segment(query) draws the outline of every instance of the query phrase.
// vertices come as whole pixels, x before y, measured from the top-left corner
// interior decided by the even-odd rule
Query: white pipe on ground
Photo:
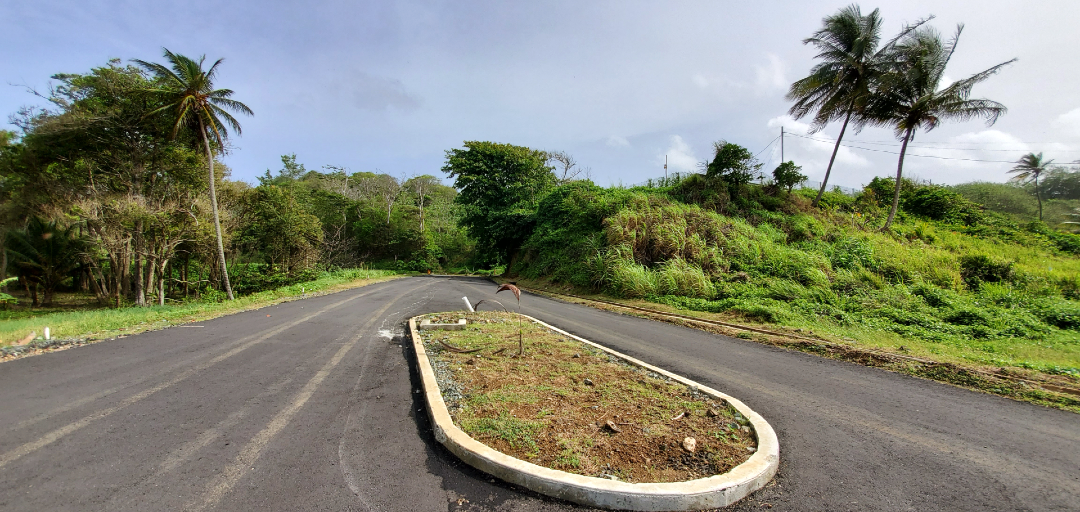
[[[465,304],[466,310],[469,312],[475,312],[475,311],[468,298],[466,297],[462,297],[463,300]]]

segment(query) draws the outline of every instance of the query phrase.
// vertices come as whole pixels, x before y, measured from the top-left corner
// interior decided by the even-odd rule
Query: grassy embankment
[[[57,311],[53,309],[41,314],[35,310],[13,311],[0,311],[0,347],[7,347],[34,332],[41,338],[45,326],[49,326],[53,340],[69,340],[92,341],[167,327],[171,325],[200,321],[267,306],[297,298],[303,294],[325,294],[366,285],[393,278],[397,273],[393,271],[351,269],[324,273],[317,279],[243,296],[232,302],[193,301],[173,305],[111,309],[94,309],[74,311]],[[33,344],[43,344],[41,339]]]
[[[1080,237],[1047,229],[1043,224],[1019,225],[1004,216],[972,210],[940,220],[905,213],[890,233],[879,232],[881,209],[836,197],[837,206],[819,211],[798,195],[761,198],[769,209],[753,203],[736,215],[721,215],[712,209],[681,202],[679,189],[603,189],[582,184],[553,193],[540,208],[538,225],[516,270],[520,276],[586,292],[701,312],[714,318],[774,328],[808,331],[827,340],[969,366],[1021,368],[1080,379]]]

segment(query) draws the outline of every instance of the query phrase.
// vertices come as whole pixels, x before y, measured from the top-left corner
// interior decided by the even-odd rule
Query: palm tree
[[[15,272],[22,280],[32,300],[32,307],[51,304],[55,291],[72,272],[79,267],[81,259],[77,256],[85,250],[85,242],[76,235],[76,228],[62,226],[53,221],[45,221],[36,217],[31,217],[24,231],[9,231],[6,235],[7,252],[12,256]],[[40,303],[37,294],[39,286],[44,294],[44,298]]]
[[[843,119],[843,123],[818,193],[812,204],[817,206],[826,188],[837,153],[850,121],[855,121],[856,132],[865,125],[865,119],[860,114],[864,109],[878,80],[886,71],[889,54],[896,41],[930,19],[920,21],[907,27],[897,36],[879,49],[881,22],[878,8],[864,17],[858,5],[853,4],[823,19],[823,27],[802,43],[815,45],[819,52],[815,57],[823,60],[811,69],[810,75],[793,83],[786,97],[795,103],[788,111],[796,120],[815,112],[810,132],[814,133],[833,121]]]
[[[893,202],[883,230],[888,230],[894,219],[900,196],[903,163],[907,147],[917,130],[930,131],[946,120],[964,121],[984,117],[990,127],[1008,109],[1000,103],[986,99],[969,99],[973,86],[985,80],[1016,59],[1009,60],[942,88],[941,83],[946,67],[956,48],[963,25],[958,25],[956,34],[949,42],[943,42],[939,33],[931,27],[924,27],[911,32],[897,45],[892,55],[892,70],[881,78],[881,86],[871,98],[867,114],[867,123],[892,126],[897,138],[903,140],[899,156]]]
[[[1044,160],[1042,153],[1037,154],[1029,153],[1018,160],[1017,165],[1007,172],[1017,174],[1011,179],[1017,181],[1026,181],[1033,178],[1038,204],[1039,220],[1043,221],[1041,195],[1039,188],[1039,176],[1048,169],[1053,160]]]
[[[216,191],[213,154],[210,143],[211,139],[223,152],[228,134],[225,122],[239,135],[242,127],[228,110],[253,116],[251,109],[242,103],[231,98],[233,91],[229,89],[214,89],[213,82],[218,67],[224,60],[219,58],[207,71],[203,69],[205,55],[197,61],[163,48],[165,57],[171,67],[135,59],[135,62],[156,76],[160,85],[154,91],[160,93],[165,99],[165,105],[150,113],[170,112],[174,120],[172,138],[176,137],[181,129],[194,131],[205,150],[209,171],[209,188],[215,228],[218,256],[226,292],[229,300],[234,299],[228,275],[223,246]]]

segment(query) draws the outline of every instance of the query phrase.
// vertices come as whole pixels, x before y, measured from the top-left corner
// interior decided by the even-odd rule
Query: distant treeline
[[[196,296],[212,299],[223,295],[202,141],[191,131],[177,131],[168,118],[157,115],[167,105],[160,79],[141,68],[112,61],[85,74],[54,75],[55,85],[44,97],[51,107],[42,109],[24,108],[11,117],[22,133],[0,132],[0,279],[13,274],[20,277],[17,287],[26,291],[34,305],[51,302],[57,289],[90,292],[102,305],[143,304]],[[459,208],[454,202],[456,191],[429,175],[398,177],[326,167],[323,172],[307,170],[289,154],[278,172],[267,171],[257,187],[229,180],[230,170],[220,162],[214,167],[224,249],[234,290],[242,294],[309,278],[318,270],[365,265],[420,270],[463,265],[473,245],[458,226]],[[224,150],[211,139],[215,156]]]

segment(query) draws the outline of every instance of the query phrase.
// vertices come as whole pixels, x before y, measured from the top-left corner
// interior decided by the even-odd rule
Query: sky
[[[713,141],[726,140],[750,148],[770,172],[781,160],[779,134],[784,129],[783,159],[795,161],[812,180],[822,179],[840,123],[809,135],[807,120],[791,119],[784,96],[791,82],[807,75],[814,62],[815,49],[801,43],[845,2],[627,1],[282,1],[272,0],[216,2],[53,0],[0,0],[0,128],[13,129],[5,117],[23,106],[45,105],[26,89],[47,90],[53,73],[84,73],[115,58],[162,61],[162,47],[193,57],[224,58],[215,85],[232,90],[255,114],[241,119],[243,131],[223,158],[236,179],[253,182],[267,170],[281,169],[281,154],[294,154],[309,170],[329,166],[401,176],[432,174],[440,177],[446,151],[472,139],[569,152],[599,185],[634,185],[662,175],[666,156],[670,171],[691,172],[712,156]],[[932,25],[948,36],[960,22],[966,26],[945,77],[955,81],[1012,58],[1019,60],[974,89],[973,96],[1000,101],[1010,111],[990,128],[980,121],[945,124],[930,132],[917,134],[904,165],[905,174],[938,184],[1006,180],[1013,161],[1032,151],[1062,163],[1080,160],[1080,60],[1073,55],[1080,46],[1080,3],[1069,1],[944,1],[904,0],[861,4],[864,13],[879,7],[888,38],[907,23],[933,14]],[[846,136],[829,182],[857,188],[877,176],[894,175],[899,144],[891,130],[869,129]]]

